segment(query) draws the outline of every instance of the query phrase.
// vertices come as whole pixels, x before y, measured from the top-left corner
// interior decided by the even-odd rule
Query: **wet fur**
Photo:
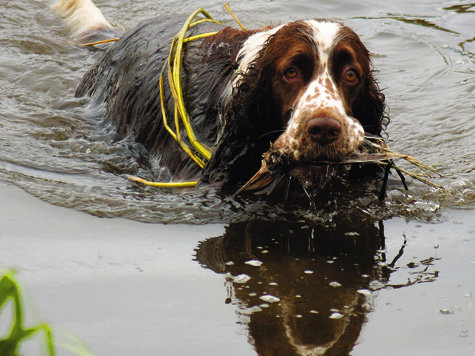
[[[270,37],[247,72],[243,73],[229,101],[224,100],[226,90],[238,67],[238,53],[244,42],[257,31],[243,31],[215,24],[202,24],[191,29],[190,34],[219,31],[217,35],[189,43],[185,46],[182,77],[186,104],[196,136],[200,141],[215,149],[211,159],[202,170],[186,155],[164,128],[160,105],[158,80],[164,64],[167,60],[172,39],[181,28],[186,17],[171,16],[151,19],[143,22],[122,36],[120,40],[109,47],[95,65],[86,74],[76,90],[76,97],[91,97],[90,107],[116,125],[118,137],[130,137],[144,145],[151,155],[157,157],[159,164],[168,167],[175,180],[197,179],[203,184],[213,184],[220,187],[235,186],[248,180],[260,167],[262,156],[285,129],[287,119],[280,100],[272,90],[272,81],[275,76],[277,48],[290,45],[292,38],[283,37],[281,45],[274,37]],[[379,135],[386,122],[384,96],[380,91],[369,67],[369,55],[363,45],[358,42],[356,46],[362,46],[360,50],[367,58],[368,67],[362,80],[364,87],[359,93],[351,110],[353,115],[363,126],[367,133]],[[170,124],[173,119],[174,105],[168,84],[165,79],[165,100]],[[105,23],[92,26],[99,36],[110,29]],[[92,33],[88,30],[88,40]]]

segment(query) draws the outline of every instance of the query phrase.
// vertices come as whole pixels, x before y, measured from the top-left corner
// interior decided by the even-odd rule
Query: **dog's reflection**
[[[337,222],[333,228],[297,224],[254,221],[229,225],[224,236],[202,241],[196,251],[196,257],[200,264],[218,273],[227,273],[228,301],[238,306],[241,322],[247,323],[252,343],[259,355],[347,355],[354,345],[360,333],[367,311],[368,302],[365,291],[369,284],[380,280],[384,271],[376,265],[375,256],[385,243],[382,223],[363,222],[356,226]]]

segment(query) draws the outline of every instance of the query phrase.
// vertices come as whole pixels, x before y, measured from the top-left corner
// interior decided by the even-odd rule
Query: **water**
[[[75,87],[99,54],[68,44],[68,35],[60,20],[48,9],[48,2],[9,0],[0,4],[0,180],[14,184],[42,201],[101,217],[122,217],[132,222],[179,223],[185,236],[196,228],[190,224],[220,223],[227,225],[222,237],[201,242],[196,249],[197,261],[206,268],[233,276],[247,275],[251,279],[241,286],[225,281],[230,292],[226,300],[238,309],[239,321],[256,340],[256,351],[272,340],[260,339],[259,327],[272,324],[278,336],[281,330],[274,322],[276,317],[303,316],[287,319],[284,324],[310,343],[317,343],[306,332],[317,325],[332,325],[337,331],[343,325],[329,324],[328,317],[338,314],[341,323],[352,322],[355,327],[348,335],[357,339],[366,314],[370,320],[361,339],[360,354],[375,344],[376,329],[385,323],[379,319],[378,309],[370,299],[362,302],[359,290],[382,290],[379,299],[388,301],[396,295],[415,298],[411,288],[401,288],[409,279],[431,296],[429,285],[446,286],[433,269],[447,271],[460,260],[460,250],[446,250],[452,241],[450,224],[457,224],[458,246],[467,246],[473,239],[472,219],[475,206],[475,5],[467,1],[361,1],[357,3],[342,1],[240,1],[230,5],[245,27],[252,28],[309,16],[338,18],[358,33],[373,54],[378,81],[386,96],[390,111],[389,144],[397,152],[411,154],[428,164],[434,164],[444,177],[433,179],[445,189],[438,190],[412,180],[407,194],[399,186],[391,187],[384,205],[379,203],[376,196],[366,190],[321,197],[316,205],[251,198],[224,198],[213,192],[195,190],[174,192],[139,186],[127,180],[125,174],[141,174],[139,159],[142,149],[132,141],[114,141],[112,128],[89,117],[81,101],[73,98]],[[106,17],[129,29],[141,20],[165,12],[189,13],[201,6],[216,18],[234,24],[220,2],[204,1],[96,1]],[[262,307],[262,295],[277,296],[282,302]],[[267,273],[259,273],[259,267],[249,266],[244,262],[255,259],[262,261]],[[434,240],[445,245],[445,260],[439,261]],[[407,236],[413,254],[409,257],[403,247]],[[467,274],[451,275],[465,286]],[[380,246],[379,235],[386,236],[386,246]],[[406,318],[410,319],[409,304],[404,304]],[[327,287],[330,282],[340,283],[342,287]],[[299,297],[314,303],[296,303]],[[454,311],[449,304],[439,309]]]
[[[82,75],[98,55],[67,43],[68,36],[61,23],[42,1],[32,1],[27,4],[9,0],[0,6],[4,17],[1,25],[0,40],[4,50],[1,56],[1,93],[0,122],[2,129],[0,147],[0,177],[16,184],[36,196],[51,203],[106,217],[120,216],[150,222],[199,222],[233,221],[247,219],[257,208],[247,208],[255,202],[225,201],[213,193],[192,192],[176,193],[138,187],[125,178],[125,174],[139,174],[139,147],[132,142],[114,142],[110,129],[88,117],[79,101],[73,99],[73,92]],[[458,206],[473,207],[475,201],[473,163],[474,109],[474,51],[470,6],[435,6],[430,2],[414,4],[397,3],[348,5],[339,1],[317,6],[298,1],[290,10],[283,2],[276,2],[234,4],[233,9],[248,26],[261,26],[278,19],[284,21],[300,18],[303,14],[337,17],[356,30],[374,54],[377,77],[387,97],[392,121],[388,130],[391,146],[394,150],[414,155],[424,162],[436,165],[444,177],[436,182],[448,188],[443,193],[419,184],[411,188],[410,197],[399,194],[389,194],[388,210],[374,212],[378,217],[405,214],[409,204],[412,216],[424,215],[442,206]],[[117,1],[108,5],[99,3],[106,16],[129,29],[140,20],[160,12],[177,10],[176,4],[141,1],[139,5]],[[219,3],[187,2],[184,12],[201,5],[218,18],[233,22]]]

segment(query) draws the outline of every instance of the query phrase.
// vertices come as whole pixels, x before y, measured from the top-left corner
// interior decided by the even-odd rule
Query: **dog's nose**
[[[342,129],[340,121],[334,118],[328,117],[316,117],[309,120],[306,125],[306,130],[310,136],[312,140],[322,145],[326,145],[331,143],[335,141],[341,133]]]

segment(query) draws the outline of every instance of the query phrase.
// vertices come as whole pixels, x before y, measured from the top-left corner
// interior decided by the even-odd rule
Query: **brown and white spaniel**
[[[339,162],[359,150],[366,133],[379,136],[386,123],[384,97],[373,77],[369,53],[355,32],[341,23],[325,19],[308,19],[256,30],[243,30],[212,23],[202,23],[189,29],[189,36],[213,31],[217,34],[185,43],[182,65],[183,94],[193,130],[200,143],[211,148],[212,156],[202,169],[185,153],[164,127],[162,113],[159,79],[169,54],[172,39],[181,28],[185,18],[171,16],[149,19],[123,35],[119,40],[108,47],[93,68],[88,71],[76,91],[77,97],[91,97],[90,107],[115,124],[120,137],[130,136],[142,144],[158,161],[161,166],[168,167],[175,180],[197,179],[203,184],[212,184],[222,188],[240,185],[248,180],[260,169],[263,157],[278,157],[278,169],[290,176],[305,177],[309,171],[313,177],[321,173],[319,162]],[[112,27],[90,0],[60,0],[56,5],[57,12],[67,20],[77,41],[87,42],[111,32]],[[169,86],[166,80],[162,92],[166,115],[173,119],[175,108]],[[186,139],[184,128],[180,134]]]

